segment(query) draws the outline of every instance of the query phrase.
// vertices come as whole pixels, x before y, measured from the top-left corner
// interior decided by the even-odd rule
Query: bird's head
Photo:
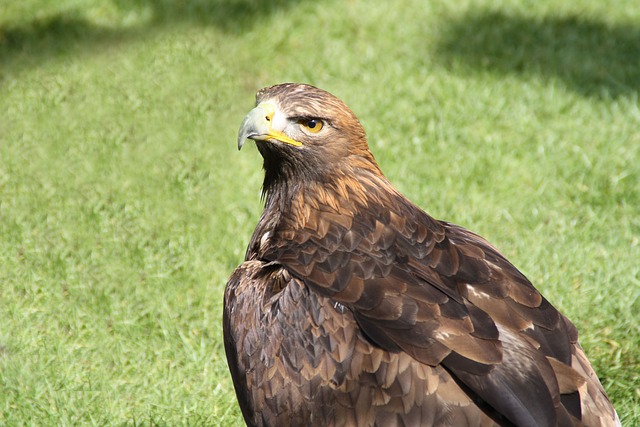
[[[265,189],[275,180],[297,180],[301,178],[315,180],[326,180],[351,161],[348,160],[354,156],[376,165],[368,148],[364,130],[354,113],[339,99],[326,91],[304,84],[285,83],[261,89],[256,96],[256,107],[248,113],[241,125],[238,136],[238,149],[242,147],[247,138],[254,140],[264,159],[265,175]]]

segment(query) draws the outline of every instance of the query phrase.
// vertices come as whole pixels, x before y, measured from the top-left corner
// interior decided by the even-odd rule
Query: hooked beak
[[[242,147],[246,139],[251,139],[255,141],[260,141],[275,140],[299,147],[303,145],[298,141],[291,139],[280,130],[272,128],[276,111],[275,107],[269,103],[261,103],[247,114],[240,127],[237,141],[239,151]]]

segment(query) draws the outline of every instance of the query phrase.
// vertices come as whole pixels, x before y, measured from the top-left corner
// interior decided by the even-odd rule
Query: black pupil
[[[317,120],[313,119],[312,119],[308,121],[307,126],[308,127],[311,129],[314,129],[317,125],[318,124]]]

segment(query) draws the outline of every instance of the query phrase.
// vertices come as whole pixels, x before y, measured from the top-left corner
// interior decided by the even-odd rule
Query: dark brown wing
[[[364,198],[306,198],[302,210],[292,210],[290,223],[300,228],[276,230],[267,247],[261,250],[263,259],[279,263],[318,294],[349,307],[365,335],[381,348],[394,352],[402,351],[428,366],[444,366],[460,384],[493,418],[503,417],[520,426],[552,426],[582,416],[577,374],[571,386],[566,379],[561,397],[557,377],[567,377],[576,350],[577,334],[572,324],[544,299],[528,280],[491,245],[475,234],[454,225],[434,220],[395,191],[387,182],[371,177],[370,181],[378,185],[365,188],[367,204],[359,203]]]
[[[460,387],[442,366],[431,366],[420,363],[404,352],[391,353],[370,342],[362,333],[352,313],[345,307],[314,292],[279,265],[255,260],[246,262],[237,269],[229,280],[225,294],[224,320],[225,348],[238,398],[246,423],[250,426],[300,426],[309,425],[332,426],[455,426],[486,427],[496,425]]]

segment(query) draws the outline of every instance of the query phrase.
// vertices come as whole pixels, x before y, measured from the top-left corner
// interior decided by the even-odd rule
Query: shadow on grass
[[[599,21],[571,16],[567,17],[546,16],[540,17],[513,16],[502,12],[484,11],[469,14],[444,26],[444,32],[438,47],[438,54],[448,63],[456,62],[476,69],[483,69],[507,74],[540,75],[546,78],[559,78],[570,88],[585,96],[615,97],[640,91],[640,28],[629,25],[610,25]]]
[[[9,23],[0,23],[0,69],[11,69],[10,65],[23,66],[35,65],[48,58],[61,54],[86,50],[94,50],[101,47],[144,37],[152,31],[175,24],[185,23],[195,25],[214,26],[226,32],[240,34],[268,18],[276,11],[293,6],[303,0],[114,0],[115,5],[122,16],[137,13],[147,18],[140,25],[122,28],[97,25],[86,18],[81,10],[73,10],[36,19],[30,22],[13,26]]]

